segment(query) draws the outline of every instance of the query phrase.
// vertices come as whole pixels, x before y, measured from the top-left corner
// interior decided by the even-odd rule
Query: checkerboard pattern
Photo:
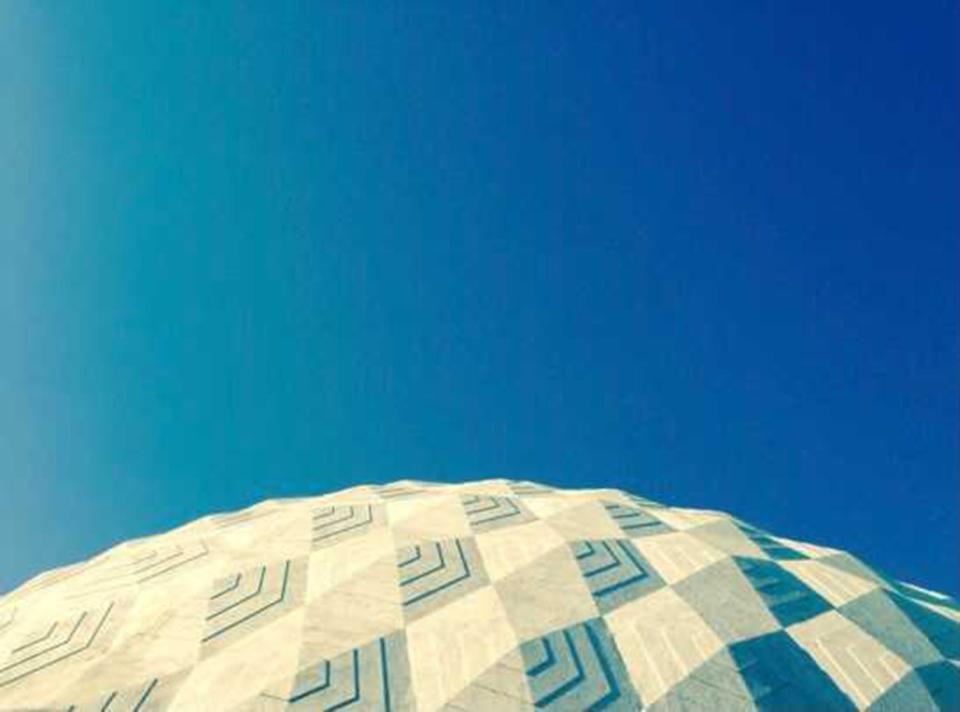
[[[720,512],[672,508],[617,490],[560,490],[529,482],[489,480],[455,485],[407,481],[355,488],[320,497],[265,502],[241,512],[207,517],[162,535],[126,542],[83,563],[44,573],[0,599],[0,709],[111,710],[515,710],[541,708],[564,710],[960,710],[960,606],[945,596],[890,580],[845,552],[779,538]]]

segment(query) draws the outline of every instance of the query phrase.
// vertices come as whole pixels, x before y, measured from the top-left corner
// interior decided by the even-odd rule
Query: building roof
[[[243,511],[206,517],[164,534],[126,542],[88,561],[42,574],[0,599],[0,708],[5,709],[372,709],[704,709],[953,709],[960,703],[960,607],[944,596],[888,579],[846,552],[780,538],[720,512],[668,507],[619,490],[560,490],[530,482],[491,480],[453,485],[405,480],[303,499],[267,501]]]

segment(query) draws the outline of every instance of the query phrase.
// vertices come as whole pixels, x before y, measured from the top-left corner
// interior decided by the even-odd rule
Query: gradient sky
[[[726,510],[779,534],[851,550],[893,576],[956,594],[960,589],[958,558],[958,323],[960,319],[958,6],[956,2],[399,2],[5,2],[0,16],[0,591],[40,571],[93,555],[116,542],[259,501],[393,479],[531,478],[562,486],[617,486],[667,503]]]

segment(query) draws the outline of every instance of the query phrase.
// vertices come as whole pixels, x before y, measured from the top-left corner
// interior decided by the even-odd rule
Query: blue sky
[[[958,189],[960,185],[956,3],[830,2],[526,2],[38,3],[0,2],[0,336],[0,590],[124,540],[270,497],[320,493],[358,483],[399,479],[533,478],[563,486],[619,486],[668,503],[725,510],[782,535],[850,549],[893,576],[958,593]]]

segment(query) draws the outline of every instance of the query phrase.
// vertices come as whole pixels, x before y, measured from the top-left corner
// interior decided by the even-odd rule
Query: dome
[[[121,544],[85,562],[47,572],[0,598],[0,708],[83,710],[489,710],[559,709],[746,710],[956,709],[960,704],[960,608],[946,596],[888,579],[846,552],[777,537],[721,512],[667,507],[617,489],[561,490],[530,482],[499,480],[444,485],[406,480],[309,498],[267,501],[240,512],[208,516],[169,532]]]

